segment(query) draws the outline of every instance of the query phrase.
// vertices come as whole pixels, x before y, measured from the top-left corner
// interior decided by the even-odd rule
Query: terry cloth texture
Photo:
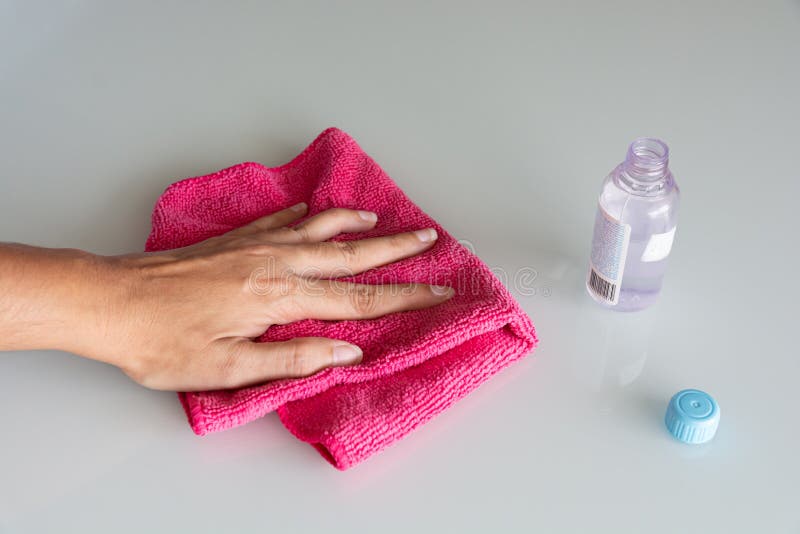
[[[356,366],[328,368],[308,378],[279,380],[234,390],[179,393],[193,431],[200,435],[246,424],[276,409],[283,424],[297,438],[313,445],[332,465],[343,470],[353,466],[401,438],[456,402],[510,363],[530,352],[537,342],[533,324],[499,280],[490,271],[485,264],[414,204],[375,162],[345,133],[333,127],[321,133],[303,152],[286,165],[269,169],[258,163],[243,163],[210,175],[187,179],[171,185],[158,200],[152,218],[152,230],[145,247],[149,252],[186,246],[231,230],[273,212],[301,202],[308,202],[309,216],[334,207],[372,210],[379,216],[375,229],[362,234],[343,234],[336,239],[360,239],[431,227],[437,229],[440,239],[425,253],[349,278],[362,283],[418,282],[452,286],[457,294],[448,302],[428,309],[404,312],[364,321],[332,321],[310,320],[270,327],[257,341],[278,341],[307,336],[320,336],[346,340],[363,348],[363,361]]]

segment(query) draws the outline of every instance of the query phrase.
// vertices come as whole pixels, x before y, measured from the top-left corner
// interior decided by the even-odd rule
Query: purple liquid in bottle
[[[665,142],[650,138],[639,138],[630,145],[625,161],[616,167],[605,179],[600,196],[594,231],[589,269],[586,286],[593,299],[602,305],[620,311],[633,311],[648,307],[656,301],[661,289],[667,261],[674,237],[679,196],[679,189],[668,167],[669,150]]]

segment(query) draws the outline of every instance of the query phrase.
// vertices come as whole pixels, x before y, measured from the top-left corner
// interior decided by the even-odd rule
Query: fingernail
[[[437,239],[438,236],[436,230],[432,228],[428,228],[430,229],[425,229],[416,231],[415,234],[420,241],[425,242],[431,242]]]
[[[366,221],[373,222],[377,221],[377,214],[373,212],[367,211],[358,211],[358,216],[359,214],[360,218]]]
[[[345,365],[358,363],[361,359],[363,354],[360,348],[347,343],[344,343],[339,345],[334,346],[333,353],[333,360],[335,364]]]
[[[292,206],[289,208],[293,211],[298,212],[304,211],[307,207],[306,202],[302,202]]]
[[[454,289],[450,287],[441,285],[430,285],[430,289],[433,294],[437,296],[446,296],[451,297],[454,293]]]

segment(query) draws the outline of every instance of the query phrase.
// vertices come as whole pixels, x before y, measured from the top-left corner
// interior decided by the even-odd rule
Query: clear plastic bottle
[[[679,199],[679,189],[669,169],[669,149],[663,141],[651,138],[640,138],[631,143],[625,160],[606,177],[601,191],[595,224],[589,270],[586,284],[587,290],[594,300],[606,307],[621,311],[632,311],[646,308],[655,302],[660,292],[675,232]]]

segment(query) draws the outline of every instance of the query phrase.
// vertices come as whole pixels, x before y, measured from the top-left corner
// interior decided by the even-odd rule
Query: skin
[[[74,249],[48,249],[16,244],[0,244],[0,350],[57,349],[116,365],[136,382],[153,389],[186,391],[237,387],[281,378],[306,376],[330,366],[359,364],[363,351],[346,341],[323,338],[297,338],[286,342],[256,343],[252,340],[272,326],[309,318],[329,320],[364,319],[436,305],[454,296],[451,288],[421,284],[363,285],[344,282],[335,278],[355,274],[421,253],[434,245],[437,237],[433,229],[345,242],[328,241],[340,233],[362,232],[374,228],[378,217],[372,212],[333,208],[292,226],[308,212],[303,203],[262,218],[236,230],[181,249],[119,256],[101,256]]]

